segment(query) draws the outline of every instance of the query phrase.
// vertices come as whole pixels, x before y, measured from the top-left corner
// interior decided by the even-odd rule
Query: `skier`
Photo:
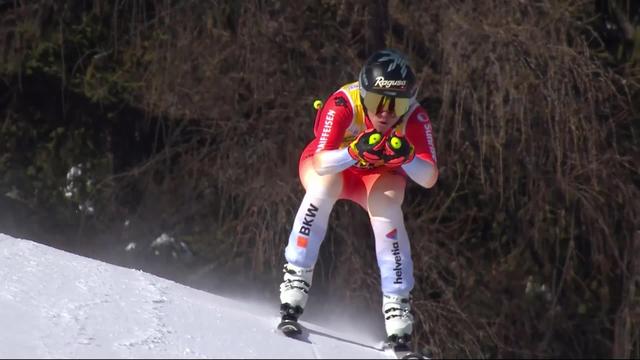
[[[280,286],[281,313],[284,321],[297,321],[305,307],[320,246],[325,236],[330,213],[337,199],[349,199],[359,204],[368,212],[374,234],[377,260],[380,272],[383,297],[382,308],[388,340],[395,344],[410,342],[414,318],[410,311],[410,293],[414,285],[413,268],[409,240],[403,218],[402,205],[407,177],[426,188],[431,188],[437,180],[438,174],[435,149],[429,116],[416,100],[417,87],[415,75],[405,56],[393,49],[385,49],[370,56],[360,71],[358,81],[344,85],[329,97],[317,114],[314,126],[315,137],[302,152],[299,164],[299,177],[306,191],[296,215],[285,251],[284,280]]]

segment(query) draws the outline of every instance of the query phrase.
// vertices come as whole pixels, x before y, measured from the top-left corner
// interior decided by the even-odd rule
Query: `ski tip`
[[[414,352],[408,344],[399,344],[387,341],[383,341],[381,347],[382,345],[382,351],[388,354],[391,358],[400,359],[430,359],[430,358],[418,352]]]
[[[298,322],[289,320],[284,320],[277,326],[278,330],[279,330],[287,336],[292,337],[302,334],[302,328],[300,324]]]
[[[401,359],[429,359],[429,358],[421,354],[413,352],[412,352],[402,356]]]

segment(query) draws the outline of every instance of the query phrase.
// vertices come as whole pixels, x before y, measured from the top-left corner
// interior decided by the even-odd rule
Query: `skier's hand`
[[[384,140],[382,134],[372,128],[364,131],[359,134],[354,141],[350,142],[348,149],[349,153],[353,159],[358,161],[359,165],[365,167],[373,167],[381,165],[385,162],[382,158],[384,146]]]
[[[413,160],[415,154],[414,147],[405,137],[395,133],[393,133],[385,139],[384,145],[384,149],[382,157],[386,166],[395,167],[402,165]]]

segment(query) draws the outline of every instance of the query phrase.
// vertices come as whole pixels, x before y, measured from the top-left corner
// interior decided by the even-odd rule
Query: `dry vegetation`
[[[441,171],[440,181],[431,191],[409,185],[404,208],[415,257],[417,340],[437,357],[640,357],[640,296],[636,289],[640,274],[640,206],[639,149],[640,13],[635,24],[635,37],[615,51],[604,42],[602,2],[577,0],[503,1],[332,1],[265,2],[261,1],[42,1],[34,2],[0,2],[3,67],[4,138],[11,123],[19,121],[24,97],[47,78],[56,93],[54,107],[101,109],[105,117],[82,123],[76,109],[57,115],[40,108],[43,118],[65,127],[91,127],[97,133],[91,146],[108,154],[109,169],[91,192],[102,211],[90,219],[100,230],[127,216],[144,225],[139,232],[164,230],[187,240],[197,253],[220,271],[242,270],[259,280],[270,279],[276,292],[289,227],[303,192],[296,175],[299,152],[312,137],[313,99],[325,97],[341,85],[354,79],[368,52],[386,45],[408,53],[421,81],[420,99],[431,114]],[[319,263],[316,283],[337,297],[378,307],[379,282],[367,217],[352,204],[338,203]],[[7,154],[0,163],[5,168],[16,167],[17,158]],[[632,1],[614,2],[633,19]],[[11,186],[3,179],[3,192]]]

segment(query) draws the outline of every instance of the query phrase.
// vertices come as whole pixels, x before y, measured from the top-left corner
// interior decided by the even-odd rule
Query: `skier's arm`
[[[314,168],[319,175],[336,174],[355,164],[356,162],[351,156],[348,151],[348,148],[342,148],[344,149],[327,150],[314,154],[313,163]]]
[[[418,184],[426,188],[430,188],[434,186],[438,178],[439,171],[437,167],[435,145],[433,139],[431,125],[427,113],[422,107],[418,107],[410,117],[407,123],[406,133],[407,139],[415,146],[415,156],[413,160],[403,165],[402,168],[409,177]]]
[[[321,152],[314,158],[316,166],[316,171],[321,175],[337,173],[357,163],[364,165],[378,166],[384,164],[383,155],[384,143],[382,134],[373,128],[361,132],[346,148],[337,150],[330,150]]]
[[[434,186],[437,180],[438,176],[438,170],[434,163],[429,162],[422,159],[416,156],[411,162],[402,165],[402,168],[409,177],[418,184],[426,188],[430,188]]]
[[[336,91],[327,101],[317,114],[314,130],[316,136],[317,142],[312,164],[316,172],[320,175],[336,174],[357,163],[350,155],[347,148],[339,148],[344,138],[345,131],[352,121],[353,115],[353,111],[350,106],[350,102],[345,97],[347,96],[341,91]]]

